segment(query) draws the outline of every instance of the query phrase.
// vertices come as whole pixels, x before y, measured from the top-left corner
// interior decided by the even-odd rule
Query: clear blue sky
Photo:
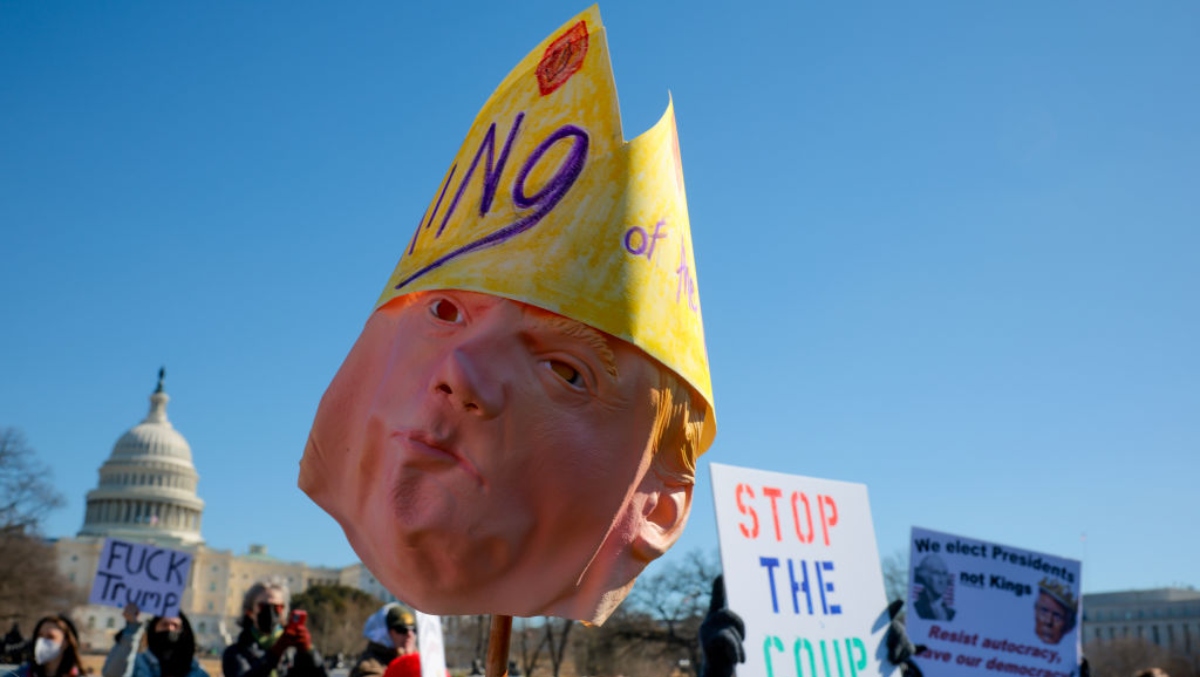
[[[676,102],[720,429],[707,460],[868,483],[881,553],[904,549],[912,525],[1081,558],[1087,592],[1199,582],[1200,353],[1200,6],[1193,2],[1129,3],[1077,2],[669,3],[603,2],[628,138],[657,121],[671,90]],[[259,542],[281,558],[341,566],[356,561],[337,526],[295,488],[298,461],[317,401],[346,353],[479,107],[519,57],[585,5],[558,2],[478,3],[321,2],[91,3],[5,2],[0,10],[0,424],[22,427],[69,501],[47,524],[50,535],[73,535],[82,524],[85,497],[118,435],[144,417],[159,365],[167,365],[171,419],[192,445],[206,507],[204,535],[211,546],[240,552]],[[717,544],[707,472],[703,469],[691,525],[677,551]]]

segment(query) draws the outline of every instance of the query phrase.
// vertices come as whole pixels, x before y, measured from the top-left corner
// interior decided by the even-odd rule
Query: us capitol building
[[[340,584],[358,588],[385,601],[395,601],[361,563],[341,568],[311,566],[300,562],[287,562],[268,556],[266,546],[253,544],[244,555],[206,547],[201,533],[204,502],[197,494],[198,478],[188,441],[172,426],[167,415],[168,396],[163,387],[164,372],[160,369],[158,386],[151,395],[148,416],[120,437],[100,469],[98,486],[87,493],[84,525],[75,538],[60,538],[53,543],[61,573],[85,591],[90,590],[105,539],[109,537],[192,552],[194,556],[181,608],[190,620],[199,646],[218,650],[237,638],[243,593],[257,580],[273,575],[287,582],[293,595],[317,584]],[[124,626],[121,608],[89,605],[76,608],[73,613],[83,645],[106,651],[111,646],[114,632]]]

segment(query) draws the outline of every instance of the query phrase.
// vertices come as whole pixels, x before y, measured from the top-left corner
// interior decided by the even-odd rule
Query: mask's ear
[[[662,556],[681,536],[690,513],[694,484],[666,480],[653,467],[643,479],[639,492],[643,499],[639,506],[638,525],[631,547],[635,560],[648,563]]]

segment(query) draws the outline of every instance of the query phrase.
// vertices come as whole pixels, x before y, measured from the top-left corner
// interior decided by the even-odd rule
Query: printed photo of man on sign
[[[913,612],[908,619],[908,633],[912,641],[928,647],[914,659],[927,677],[943,675],[965,676],[998,672],[1053,677],[1068,677],[1079,667],[1081,638],[1075,630],[1081,581],[1081,562],[1004,545],[913,527],[911,561],[916,563],[912,571],[910,594]]]
[[[362,561],[391,592],[428,614],[552,615],[601,624],[626,595],[638,574],[679,539],[691,509],[696,460],[715,438],[715,416],[673,106],[654,127],[629,143],[623,137],[604,29],[595,6],[563,25],[514,68],[480,111],[461,149],[444,173],[357,341],[322,398],[301,463],[299,486],[339,522]]]

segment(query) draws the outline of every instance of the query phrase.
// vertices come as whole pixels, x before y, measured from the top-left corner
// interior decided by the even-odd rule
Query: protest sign
[[[945,675],[986,677],[989,673],[1017,674],[1027,677],[1067,677],[1077,669],[1080,639],[1076,627],[1079,614],[1081,562],[989,542],[914,527],[912,531],[910,597],[907,626],[911,641],[929,648],[915,659],[927,677]]]
[[[421,657],[421,677],[447,677],[446,667],[443,632],[439,616],[426,614],[418,611],[416,613],[418,636],[418,651]]]
[[[887,627],[886,600],[866,486],[862,485],[714,464],[711,468],[722,562],[729,607],[744,618],[746,663],[736,669],[742,677],[849,677],[890,674],[894,668],[886,662],[884,642]]]
[[[127,542],[109,538],[102,549],[89,600],[89,604],[122,607],[129,603],[137,604],[141,611],[158,616],[178,616],[181,601],[187,584],[190,567],[193,557],[191,553],[172,550],[153,545]]]

